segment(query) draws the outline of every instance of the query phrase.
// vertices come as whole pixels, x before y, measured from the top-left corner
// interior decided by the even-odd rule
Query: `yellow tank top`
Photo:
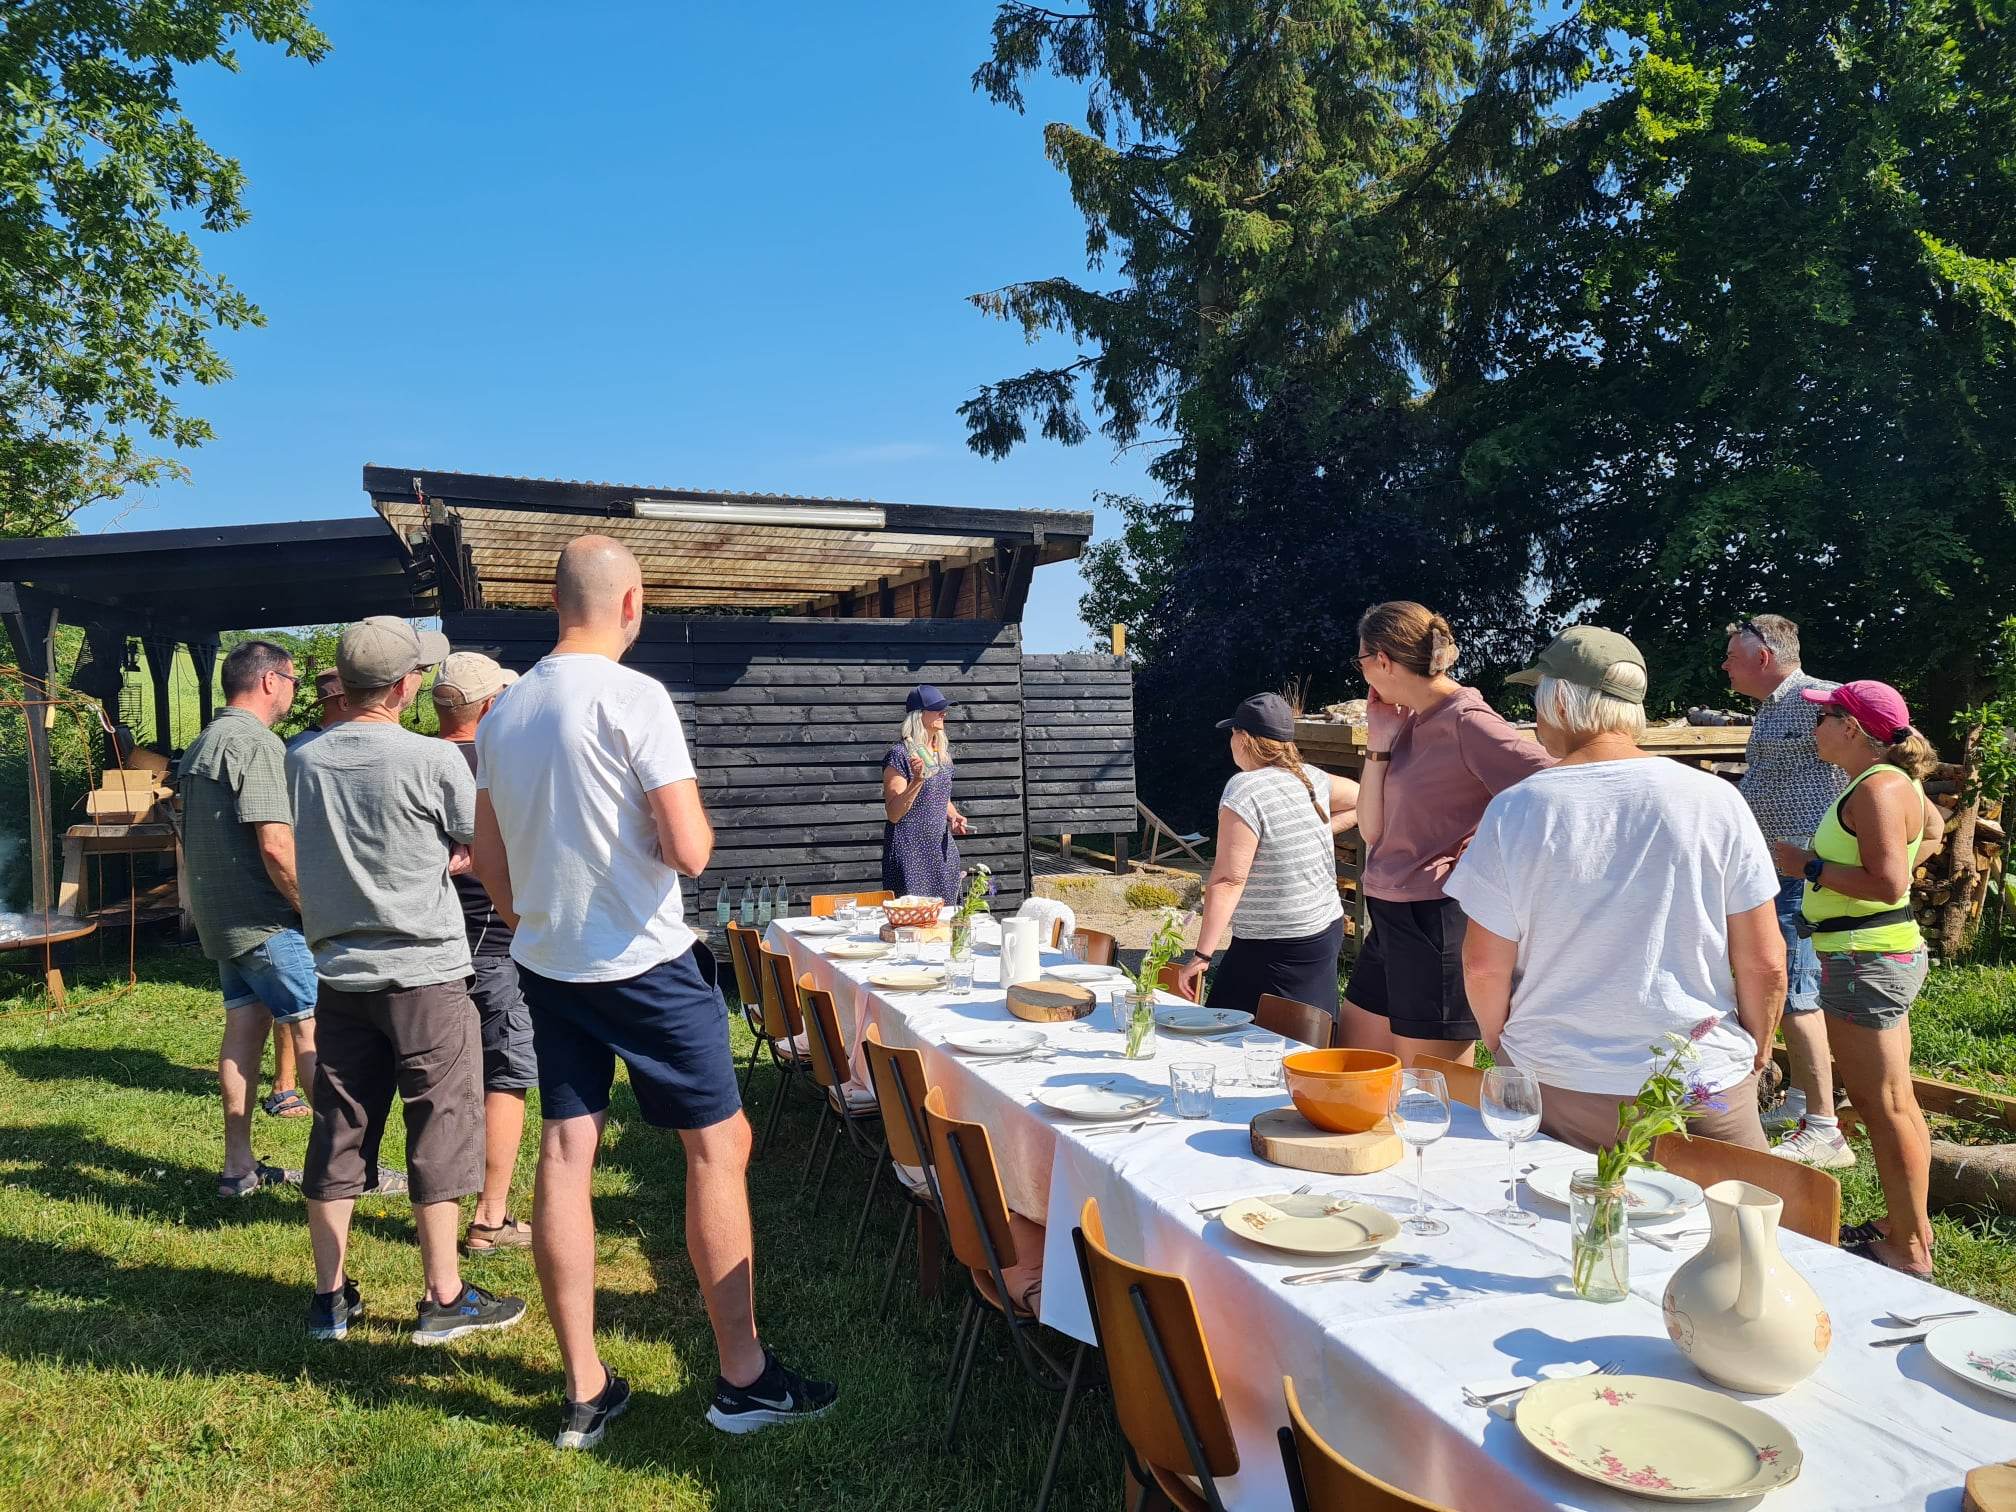
[[[1814,933],[1810,942],[1820,953],[1914,953],[1923,947],[1923,938],[1915,919],[1869,928]],[[1891,764],[1878,763],[1856,778],[1826,812],[1813,838],[1813,851],[1827,862],[1860,867],[1862,863],[1859,839],[1841,823],[1841,811],[1850,796],[1867,777],[1878,771],[1904,772]],[[1853,898],[1808,882],[1803,895],[1802,914],[1812,923],[1835,918],[1875,915],[1908,905],[1909,890],[1903,898],[1888,902]],[[1910,785],[1921,801],[1920,829],[1912,841],[1914,849],[1922,835],[1922,785],[1914,779]]]

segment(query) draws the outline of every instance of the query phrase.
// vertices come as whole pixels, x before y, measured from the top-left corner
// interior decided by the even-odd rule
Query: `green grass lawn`
[[[420,1281],[404,1199],[361,1201],[351,1263],[371,1317],[343,1343],[312,1344],[301,1326],[312,1275],[300,1196],[290,1191],[224,1203],[213,1195],[220,1150],[214,1067],[219,1011],[212,968],[190,953],[145,957],[140,990],[47,1019],[38,994],[0,999],[0,1483],[0,1506],[323,1507],[606,1506],[683,1508],[1012,1509],[1026,1506],[1040,1477],[1057,1400],[1027,1384],[1005,1347],[982,1350],[957,1451],[943,1453],[944,1373],[964,1281],[927,1303],[903,1277],[886,1321],[874,1310],[896,1218],[889,1200],[854,1266],[844,1264],[864,1178],[843,1149],[816,1216],[793,1199],[811,1118],[788,1122],[770,1161],[753,1168],[759,1313],[766,1338],[789,1360],[840,1382],[840,1405],[823,1421],[733,1440],[703,1422],[714,1370],[711,1340],[682,1242],[682,1165],[676,1138],[645,1126],[619,1084],[596,1185],[603,1357],[632,1381],[639,1397],[598,1452],[564,1456],[552,1450],[562,1378],[528,1254],[471,1262],[470,1278],[529,1298],[531,1315],[515,1330],[425,1352],[405,1339]],[[1060,1481],[1060,1508],[1117,1503],[1120,1453],[1106,1397],[1096,1394],[1080,1408]],[[259,1155],[298,1167],[308,1121],[256,1118]],[[516,1211],[529,1209],[535,1116],[519,1172]],[[105,974],[72,972],[73,1002],[106,989]],[[387,1156],[404,1140],[396,1113]]]

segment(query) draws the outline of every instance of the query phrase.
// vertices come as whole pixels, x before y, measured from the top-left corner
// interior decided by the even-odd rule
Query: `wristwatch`
[[[1202,964],[1208,966],[1214,961],[1216,952],[1206,953],[1193,948],[1187,952],[1184,964]]]
[[[1391,761],[1391,750],[1377,751],[1367,750],[1365,760],[1370,761]]]
[[[1815,855],[1806,862],[1802,873],[1808,882],[1816,886],[1820,884],[1822,871],[1826,862],[1820,857]]]

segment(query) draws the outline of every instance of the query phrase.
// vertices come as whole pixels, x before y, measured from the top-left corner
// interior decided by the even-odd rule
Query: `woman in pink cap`
[[[1804,875],[1807,884],[1801,911],[1821,963],[1819,1000],[1842,1083],[1869,1132],[1887,1208],[1884,1220],[1844,1228],[1841,1241],[1854,1252],[1913,1274],[1930,1276],[1932,1235],[1928,1213],[1930,1135],[1911,1082],[1908,1012],[1927,979],[1927,954],[1909,899],[1915,865],[1943,839],[1943,819],[1923,795],[1922,780],[1937,764],[1936,752],[1912,724],[1902,696],[1882,682],[1855,681],[1832,690],[1808,689],[1801,696],[1821,706],[1815,736],[1819,757],[1849,774],[1849,786],[1822,819],[1809,852],[1782,841],[1772,847],[1781,875]]]

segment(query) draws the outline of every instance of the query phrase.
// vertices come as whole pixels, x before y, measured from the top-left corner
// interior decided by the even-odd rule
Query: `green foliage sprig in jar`
[[[991,912],[990,900],[995,894],[997,885],[990,869],[984,864],[977,863],[963,871],[960,892],[951,922],[951,953],[955,958],[964,959],[971,953],[973,920],[976,914]]]
[[[1155,996],[1163,971],[1184,953],[1188,919],[1173,909],[1164,913],[1136,969],[1130,976],[1129,1009],[1126,1021],[1126,1058],[1140,1059],[1152,1054]]]

